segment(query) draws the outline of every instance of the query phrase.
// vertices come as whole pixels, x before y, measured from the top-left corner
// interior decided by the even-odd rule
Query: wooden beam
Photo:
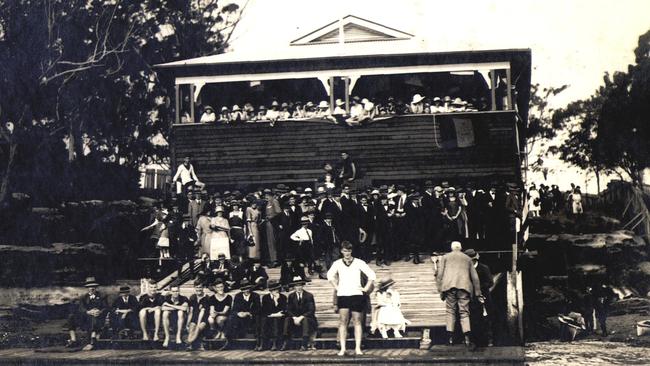
[[[329,97],[330,101],[329,104],[330,108],[330,112],[333,112],[334,100],[334,78],[333,76],[329,78]]]
[[[190,84],[190,117],[192,122],[196,122],[195,115],[195,86],[194,84]]]
[[[513,104],[511,88],[511,70],[506,68],[507,93],[507,95],[506,106],[507,110],[513,110],[515,109]]]
[[[332,76],[351,75],[363,76],[366,75],[394,75],[399,74],[449,72],[474,70],[481,71],[501,70],[510,68],[509,62],[490,62],[486,63],[445,64],[439,65],[423,65],[388,67],[362,68],[352,69],[337,69],[314,71],[303,71],[249,74],[219,75],[209,75],[178,77],[174,80],[176,84],[216,83],[224,82],[276,80],[292,79],[327,78]]]
[[[175,85],[175,118],[174,120],[176,124],[180,124],[180,96],[181,98],[180,91],[180,85]]]
[[[345,82],[345,102],[346,114],[348,114],[349,116],[350,110],[350,91],[351,93],[350,86],[350,80],[349,76],[344,78]]]
[[[496,71],[497,70],[494,69],[490,70],[490,80],[491,100],[491,110],[494,111],[496,110]]]

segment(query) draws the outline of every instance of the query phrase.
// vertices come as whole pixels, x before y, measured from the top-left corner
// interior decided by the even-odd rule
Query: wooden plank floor
[[[412,322],[411,327],[426,327],[445,326],[445,306],[436,289],[433,265],[427,258],[422,257],[424,263],[417,265],[410,262],[395,262],[388,266],[377,267],[374,263],[369,266],[377,273],[378,280],[389,276],[397,282],[393,288],[400,292],[402,308],[405,318]],[[334,313],[333,298],[333,289],[328,281],[319,279],[317,275],[311,277],[312,281],[306,285],[306,290],[314,294],[316,305],[316,313],[320,328],[336,328],[338,324],[338,314]],[[189,282],[181,286],[181,293],[186,296],[192,295],[193,291],[192,284]],[[270,279],[279,279],[280,275],[279,267],[267,270]],[[373,304],[375,303],[375,295],[371,296]],[[260,290],[260,294],[266,293]]]
[[[222,351],[196,351],[192,352],[159,350],[106,350],[59,353],[37,352],[25,349],[10,349],[0,350],[0,363],[21,364],[57,364],[61,365],[76,364],[135,364],[139,365],[152,364],[270,364],[278,365],[287,364],[355,364],[362,363],[383,364],[455,364],[524,365],[524,352],[522,347],[492,347],[470,352],[461,345],[457,346],[434,346],[429,350],[405,349],[385,349],[367,350],[363,356],[353,356],[349,350],[345,357],[338,357],[335,350],[297,351],[272,352],[268,351],[259,352],[244,350]]]

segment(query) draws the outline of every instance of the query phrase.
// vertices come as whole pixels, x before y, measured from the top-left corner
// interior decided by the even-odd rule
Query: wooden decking
[[[36,351],[29,349],[10,349],[0,350],[0,364],[43,364],[52,365],[89,364],[122,364],[145,365],[178,364],[238,364],[242,365],[261,364],[283,365],[288,364],[300,365],[317,364],[364,364],[383,365],[406,364],[441,364],[464,365],[472,364],[493,365],[523,365],[525,361],[523,347],[492,347],[471,352],[460,346],[434,346],[428,350],[406,349],[383,349],[367,350],[363,356],[355,356],[349,351],[346,357],[338,357],[335,350],[297,351],[272,352],[268,351],[258,352],[246,350],[218,351],[195,351],[191,352],[159,350],[106,350],[71,352],[48,352],[47,348]]]
[[[396,283],[393,288],[399,291],[401,299],[402,309],[405,317],[412,322],[409,328],[427,328],[445,326],[445,306],[436,289],[433,265],[428,259],[423,257],[424,263],[418,265],[408,262],[396,262],[388,266],[377,267],[374,263],[369,266],[376,272],[378,279],[390,276]],[[333,299],[333,289],[328,281],[320,279],[316,276],[312,276],[312,281],[305,286],[306,290],[314,294],[316,305],[316,315],[319,323],[319,327],[322,331],[334,329],[338,326],[338,314],[334,312]],[[193,291],[192,286],[189,282],[181,286],[181,293],[186,296],[192,295]],[[279,279],[280,275],[279,267],[267,270],[270,279]],[[371,295],[373,305],[375,300]],[[266,292],[260,291],[260,295]]]

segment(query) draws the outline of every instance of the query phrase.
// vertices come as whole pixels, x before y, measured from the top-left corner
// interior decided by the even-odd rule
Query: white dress
[[[530,190],[529,193],[530,198],[529,199],[529,211],[538,211],[541,209],[540,196],[539,192],[536,190]]]
[[[377,322],[380,329],[383,327],[387,328],[390,327],[396,327],[400,330],[406,330],[406,325],[411,323],[406,319],[405,319],[401,310],[400,296],[398,292],[389,288],[386,292],[377,292],[377,303],[380,307],[377,317]]]
[[[226,229],[228,231],[221,230],[217,230],[213,228],[210,234],[210,246],[209,244],[210,252],[210,260],[218,260],[218,255],[221,253],[225,254],[226,258],[230,260],[230,245],[228,233],[230,228],[228,220],[222,217],[213,217],[211,221],[211,226],[213,227],[218,226]]]

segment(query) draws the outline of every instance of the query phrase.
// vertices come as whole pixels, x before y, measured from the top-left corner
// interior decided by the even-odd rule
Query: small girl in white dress
[[[383,338],[388,338],[387,331],[392,328],[395,338],[402,338],[400,331],[406,331],[406,325],[410,324],[409,320],[405,319],[402,313],[399,292],[390,288],[396,282],[391,279],[379,281],[377,294],[376,295],[376,306],[373,310],[372,314],[371,329],[371,334],[378,330]]]

